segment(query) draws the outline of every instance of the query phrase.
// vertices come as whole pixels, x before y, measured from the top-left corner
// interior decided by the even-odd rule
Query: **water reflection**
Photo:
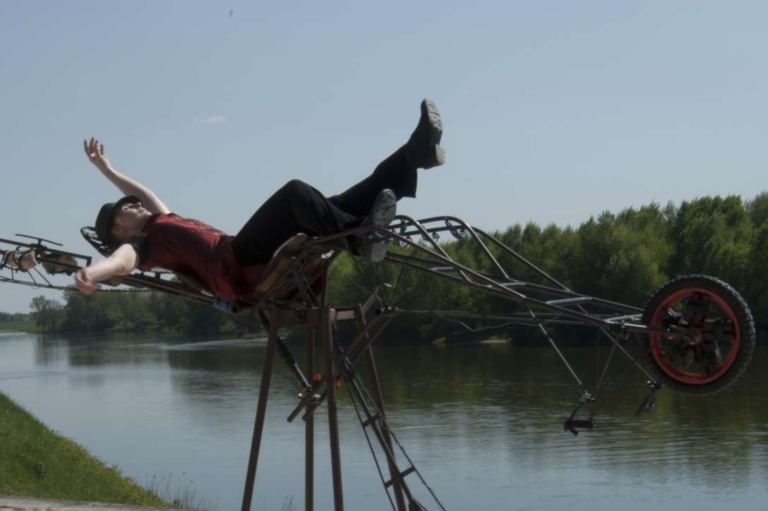
[[[692,397],[667,391],[660,393],[653,413],[636,417],[634,411],[647,392],[642,374],[631,371],[599,395],[595,430],[575,437],[562,431],[562,422],[579,398],[579,390],[551,349],[505,345],[471,347],[430,346],[377,348],[375,353],[392,427],[414,461],[449,509],[477,509],[476,496],[482,495],[487,507],[507,510],[513,500],[518,509],[615,509],[644,509],[654,502],[678,509],[717,509],[726,499],[747,509],[761,509],[768,481],[768,412],[763,348],[746,377],[727,393],[708,397]],[[75,439],[142,482],[150,475],[184,472],[225,510],[238,507],[264,352],[264,341],[118,338],[71,339],[6,336],[0,339],[0,388],[54,428]],[[302,425],[284,422],[297,403],[295,379],[278,363],[272,387],[257,498],[259,509],[279,509],[286,496],[296,495],[295,503],[301,502]],[[342,389],[340,406],[346,501],[351,508],[382,509],[388,508],[349,399]],[[579,367],[590,367],[595,352],[571,347],[566,355]],[[319,481],[319,508],[330,507],[330,491]],[[323,428],[319,431],[318,466],[326,464]],[[305,353],[297,346],[294,353],[300,361]],[[98,413],[100,424],[87,419]]]

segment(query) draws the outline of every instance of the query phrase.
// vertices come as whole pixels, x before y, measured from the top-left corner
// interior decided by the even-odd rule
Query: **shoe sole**
[[[388,226],[394,219],[397,213],[397,201],[393,192],[389,190],[386,190],[378,195],[373,208],[372,225],[382,227]]]
[[[433,166],[440,166],[444,164],[446,160],[446,156],[445,151],[442,146],[436,145],[435,147],[435,151],[434,160],[437,164]]]
[[[430,130],[430,136],[429,138],[431,145],[440,145],[443,130],[443,126],[440,113],[436,105],[430,99],[424,99],[421,104],[422,116],[428,118]]]
[[[391,190],[384,189],[377,197],[374,203],[371,221],[371,226],[382,227],[387,227],[394,219],[397,212],[397,199],[395,195]],[[376,242],[368,243],[364,245],[364,256],[374,263],[381,262],[386,256],[388,249],[386,241],[378,241]]]
[[[367,255],[370,261],[376,263],[381,262],[385,258],[388,251],[387,245],[383,242],[378,242],[370,245],[369,249],[369,253]]]
[[[446,160],[445,150],[439,145],[441,141],[443,130],[442,118],[438,109],[434,102],[425,97],[421,104],[421,123],[426,119],[426,126],[427,136],[427,140],[434,152],[430,161],[426,162],[425,168],[430,168],[443,165]]]

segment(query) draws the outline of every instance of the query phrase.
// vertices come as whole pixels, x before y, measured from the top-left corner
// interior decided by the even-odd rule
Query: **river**
[[[475,346],[416,346],[376,347],[375,353],[391,427],[425,481],[448,510],[644,510],[657,508],[698,511],[723,509],[762,510],[768,507],[768,373],[765,361],[768,348],[759,348],[748,374],[728,390],[715,396],[695,397],[662,390],[654,412],[635,417],[635,410],[647,392],[642,374],[630,370],[599,396],[594,430],[572,436],[561,425],[580,395],[571,377],[550,348],[492,344]],[[189,340],[116,337],[81,340],[8,333],[0,335],[0,390],[55,431],[75,441],[134,480],[212,511],[240,509],[265,343],[261,340]],[[252,508],[257,511],[303,510],[304,431],[301,418],[290,424],[286,419],[298,402],[295,380],[278,359],[273,380]],[[344,497],[346,509],[386,510],[391,509],[349,396],[341,386],[339,408]],[[319,410],[316,447],[316,510],[333,509],[325,410]],[[429,510],[438,509],[413,474],[406,479]],[[578,362],[589,363],[595,352],[576,347],[567,353]]]

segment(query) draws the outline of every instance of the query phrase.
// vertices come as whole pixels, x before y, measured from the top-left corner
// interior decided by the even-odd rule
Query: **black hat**
[[[107,203],[102,206],[97,216],[95,228],[98,238],[109,247],[112,248],[113,243],[111,231],[115,216],[123,204],[142,202],[137,196],[130,195],[122,198],[114,203]]]

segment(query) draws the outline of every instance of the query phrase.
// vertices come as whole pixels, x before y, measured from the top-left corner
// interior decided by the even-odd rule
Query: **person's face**
[[[119,210],[115,215],[111,232],[112,236],[115,241],[120,242],[130,236],[140,232],[147,220],[152,214],[142,206],[141,202],[127,203],[122,204]]]

